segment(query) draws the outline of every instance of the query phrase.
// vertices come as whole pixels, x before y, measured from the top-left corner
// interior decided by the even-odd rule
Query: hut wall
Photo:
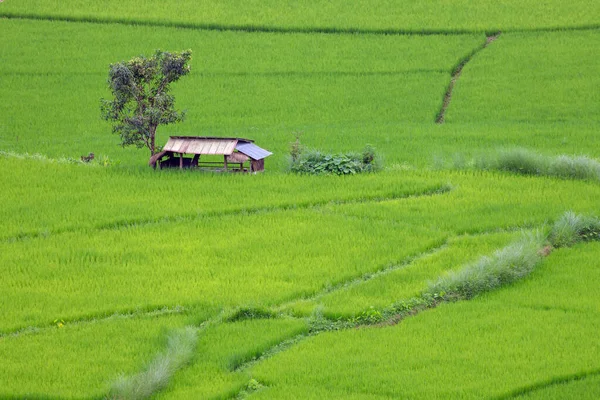
[[[261,160],[251,160],[251,171],[254,172],[260,172],[264,171],[264,159],[259,159]]]

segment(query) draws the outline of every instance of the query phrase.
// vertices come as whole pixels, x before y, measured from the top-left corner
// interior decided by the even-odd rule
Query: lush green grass
[[[22,160],[0,155],[0,179],[3,183],[3,202],[0,212],[3,227],[0,238],[6,239],[49,234],[68,231],[85,231],[91,229],[110,229],[153,222],[174,222],[207,216],[262,211],[274,209],[304,208],[331,202],[337,203],[396,198],[447,190],[446,179],[441,177],[431,179],[417,176],[411,178],[394,174],[368,174],[346,179],[338,176],[304,177],[285,174],[240,175],[202,174],[174,171],[153,171],[148,168],[104,168],[78,164],[74,165],[30,159]]]
[[[306,333],[307,327],[305,321],[288,319],[276,320],[248,320],[212,326],[202,332],[196,354],[196,362],[189,368],[178,375],[170,386],[156,397],[162,399],[219,398],[232,398],[249,383],[251,376],[246,370],[236,369],[245,363],[255,359],[274,346],[287,339]]]
[[[399,398],[479,398],[505,395],[556,378],[599,369],[596,333],[600,327],[597,306],[591,310],[585,305],[598,302],[596,291],[591,288],[600,283],[597,256],[600,244],[594,243],[554,252],[529,278],[512,286],[468,302],[447,304],[404,321],[399,326],[326,333],[305,341],[289,351],[278,355],[254,368],[252,376],[270,388],[259,393],[255,398],[321,398],[326,392],[331,397],[358,398],[392,397]]]
[[[67,3],[55,0],[8,0],[0,8],[0,13],[7,15],[59,18],[70,18],[93,21],[124,21],[201,27],[210,26],[235,26],[253,28],[352,30],[356,29],[404,31],[479,31],[592,26],[598,26],[600,10],[596,1],[582,0],[567,3],[557,0],[541,2],[532,0],[522,1],[512,0],[499,3],[489,0],[474,2],[468,0],[434,1],[427,2],[412,0],[399,1],[387,0],[361,1],[349,4],[345,0],[284,2],[275,0],[247,1],[232,0],[224,1],[211,0],[207,1],[145,1],[137,0],[123,1],[111,0],[100,3],[89,0],[80,0]]]
[[[588,121],[597,127],[600,120],[600,96],[596,90],[589,90],[600,85],[600,61],[596,55],[600,46],[600,31],[594,30],[581,32],[521,33],[502,34],[499,39],[477,55],[465,67],[453,95],[452,102],[445,120],[450,123],[467,122],[533,122],[548,124],[569,121]]]
[[[583,400],[593,400],[600,397],[600,374],[596,373],[595,375],[588,377],[581,377],[583,378],[573,377],[569,380],[566,376],[566,381],[558,383],[550,383],[549,385],[539,388],[519,397],[524,400],[542,399],[547,400],[558,400],[568,398],[575,398]]]
[[[17,336],[0,336],[0,397],[16,398],[55,397],[69,398],[100,397],[107,393],[111,384],[120,374],[133,375],[152,359],[157,350],[164,346],[165,333],[186,323],[190,316],[169,314],[155,317],[144,316],[132,317],[116,316],[103,320],[75,324],[67,322],[63,327],[53,326],[35,333],[24,333]],[[55,291],[60,291],[62,287],[56,286]]]
[[[486,232],[501,229],[512,229],[522,227],[536,228],[547,222],[551,222],[570,209],[577,213],[597,214],[597,204],[596,197],[600,192],[600,185],[590,182],[552,179],[475,171],[463,171],[454,173],[441,173],[455,189],[440,196],[383,201],[375,204],[348,204],[335,207],[332,212],[365,219],[390,221],[395,220],[403,223],[447,231],[457,234]]]
[[[32,325],[46,324],[57,318],[75,319],[121,311],[179,305],[212,309],[252,304],[274,304],[314,293],[326,287],[378,270],[433,247],[445,238],[446,234],[442,231],[394,222],[364,220],[323,213],[318,210],[300,210],[203,218],[171,224],[165,223],[87,233],[71,232],[0,244],[0,264],[7,266],[0,305],[4,311],[0,327],[3,332]]]
[[[497,233],[483,235],[451,237],[446,244],[433,252],[417,259],[408,264],[400,265],[386,273],[355,282],[346,287],[324,295],[315,299],[300,301],[289,305],[287,309],[292,312],[301,315],[310,315],[317,307],[324,316],[335,319],[340,317],[349,318],[371,309],[381,310],[400,300],[406,300],[420,295],[426,287],[428,282],[436,279],[446,271],[458,269],[465,264],[504,246],[515,238],[515,233]]]

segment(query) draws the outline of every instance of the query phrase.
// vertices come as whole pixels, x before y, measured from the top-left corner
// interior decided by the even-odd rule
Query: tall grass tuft
[[[547,160],[542,156],[524,149],[515,149],[513,150],[506,150],[499,153],[496,161],[497,163],[497,169],[517,173],[529,175],[543,175],[547,169]]]
[[[600,180],[600,162],[585,156],[573,157],[562,155],[551,160],[548,170],[548,174],[552,176],[556,176],[565,178],[578,179]]]
[[[174,373],[192,359],[195,351],[197,340],[197,330],[193,327],[187,327],[169,334],[166,350],[149,363],[145,371],[130,377],[120,377],[113,385],[109,394],[109,399],[130,400],[147,399],[157,391],[165,387]]]
[[[524,235],[521,239],[496,252],[491,256],[486,256],[460,270],[440,278],[426,289],[425,294],[440,296],[448,300],[469,299],[481,293],[493,290],[497,288],[522,278],[530,273],[541,258],[540,252],[545,241],[545,237],[541,232]]]
[[[571,246],[581,241],[600,240],[600,221],[598,218],[582,216],[570,211],[565,213],[562,217],[555,222],[548,238],[553,247],[566,247]]]
[[[526,175],[532,175],[551,176],[569,179],[591,180],[600,181],[600,162],[591,158],[584,156],[570,157],[572,156],[561,155],[556,157],[544,156],[522,148],[504,150],[495,154],[481,155],[473,162],[477,169],[506,171]]]

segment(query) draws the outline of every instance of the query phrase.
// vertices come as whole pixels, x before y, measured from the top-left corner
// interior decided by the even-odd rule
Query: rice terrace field
[[[296,0],[145,0],[3,0],[0,9],[0,399],[599,399],[600,393],[600,2],[596,0],[429,0]],[[100,101],[111,96],[107,83],[109,65],[157,50],[192,50],[191,73],[172,85],[177,107],[188,111],[185,121],[157,129],[157,144],[164,145],[170,135],[250,138],[273,153],[261,174],[210,173],[190,170],[154,170],[148,166],[149,150],[123,146],[100,113]],[[380,170],[361,174],[302,174],[290,172],[290,147],[299,131],[303,148],[336,154],[361,151],[368,143],[376,149]],[[79,158],[92,152],[96,158],[87,164]]]

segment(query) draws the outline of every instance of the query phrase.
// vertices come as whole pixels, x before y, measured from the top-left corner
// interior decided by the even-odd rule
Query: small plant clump
[[[579,215],[573,212],[567,212],[559,219],[555,223],[550,234],[548,239],[551,245],[555,247],[568,247],[582,241],[600,240],[600,220],[596,218]]]
[[[374,172],[381,169],[380,161],[373,146],[367,145],[361,154],[352,152],[348,153],[332,154],[324,153],[318,150],[307,150],[299,154],[292,154],[290,171],[297,173],[312,174],[318,175],[323,174],[348,175],[366,172]]]
[[[505,171],[525,175],[552,176],[567,179],[593,180],[600,181],[600,162],[591,158],[584,156],[578,156],[574,157],[563,155],[554,157],[541,155],[525,149],[519,148],[509,150],[504,150],[492,155],[480,156],[474,163],[476,169]]]
[[[191,360],[194,354],[198,337],[196,328],[190,326],[174,332],[168,337],[167,349],[148,364],[146,370],[136,375],[129,377],[121,377],[113,384],[109,396],[110,399],[121,400],[139,400],[148,398],[168,384],[173,374]]]

